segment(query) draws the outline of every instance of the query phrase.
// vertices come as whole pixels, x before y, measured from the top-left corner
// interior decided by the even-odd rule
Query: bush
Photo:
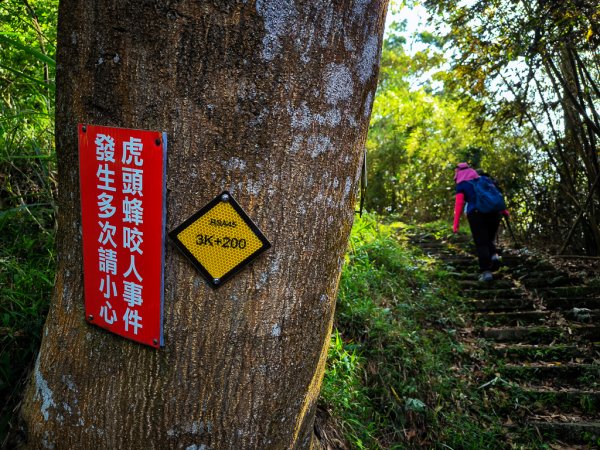
[[[399,223],[383,225],[370,215],[355,222],[340,284],[335,325],[321,399],[343,426],[347,438],[354,448],[427,448],[440,443],[456,448],[498,448],[500,428],[495,418],[481,417],[478,411],[484,400],[479,392],[471,388],[472,371],[470,365],[473,357],[457,337],[456,329],[464,325],[465,309],[446,273],[434,265],[433,261],[408,243],[406,226]]]

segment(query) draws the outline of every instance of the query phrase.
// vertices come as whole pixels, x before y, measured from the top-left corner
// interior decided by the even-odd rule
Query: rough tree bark
[[[308,0],[208,1],[60,0],[58,40],[56,130],[60,185],[58,246],[59,262],[55,290],[40,352],[22,407],[27,448],[193,449],[304,448],[311,446],[315,405],[325,365],[338,280],[352,220],[361,160],[376,82],[387,0],[350,0],[327,2]],[[268,237],[273,247],[219,290],[213,291],[173,246],[166,245],[164,348],[155,351],[90,326],[84,322],[77,147],[77,122],[167,131],[169,140],[167,183],[167,230],[174,228],[224,189],[230,191]]]

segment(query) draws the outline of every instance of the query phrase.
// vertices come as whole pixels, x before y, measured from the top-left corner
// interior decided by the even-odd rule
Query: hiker
[[[478,209],[475,183],[485,186],[496,185],[489,177],[480,175],[466,163],[458,163],[455,173],[456,192],[454,218],[453,232],[457,233],[460,226],[460,219],[466,201],[466,212],[477,253],[480,270],[479,281],[488,282],[493,280],[492,272],[498,270],[500,266],[500,261],[494,241],[502,215],[508,215],[503,199],[496,186],[495,190],[502,200],[499,206],[494,205],[490,207],[481,205],[482,212]]]

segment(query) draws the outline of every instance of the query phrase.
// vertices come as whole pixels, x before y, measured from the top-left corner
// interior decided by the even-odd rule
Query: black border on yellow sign
[[[219,288],[259,255],[270,248],[271,244],[253,221],[249,217],[228,191],[224,191],[205,206],[186,220],[176,228],[169,232],[169,236],[178,249],[186,256],[193,265],[205,278],[210,286],[215,289]],[[226,202],[230,204],[248,226],[262,243],[262,246],[238,264],[225,274],[216,283],[215,280],[206,269],[177,237],[183,230],[187,228],[201,217],[206,214],[218,204],[224,202],[223,196],[228,196]]]

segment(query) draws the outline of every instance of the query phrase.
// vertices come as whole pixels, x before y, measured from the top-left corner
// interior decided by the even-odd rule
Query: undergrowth
[[[381,224],[372,216],[365,216],[355,222],[340,284],[336,315],[335,330],[332,337],[327,370],[324,380],[321,401],[343,428],[348,447],[362,449],[438,448],[469,449],[501,448],[502,432],[498,418],[481,415],[486,393],[474,388],[474,374],[478,359],[474,351],[461,343],[456,331],[463,325],[466,313],[447,274],[407,241],[408,228],[401,223]]]
[[[47,311],[55,274],[55,174],[56,168],[52,129],[54,121],[45,116],[31,117],[28,112],[15,107],[10,110],[4,105],[0,122],[0,446],[7,432],[9,421],[14,417],[25,379],[41,340],[41,330]]]
[[[54,144],[54,59],[55,25],[58,1],[50,0],[31,5],[27,2],[0,2],[0,237],[0,447],[4,441],[9,422],[16,414],[25,379],[41,340],[41,330],[47,311],[55,273],[55,222],[56,158]]]
[[[47,311],[55,273],[54,234],[39,228],[41,221],[53,221],[50,216],[33,219],[24,212],[18,212],[8,217],[0,217],[0,444],[6,434],[9,421],[15,416],[14,411],[18,404],[27,374],[31,366],[41,340],[41,332]],[[52,223],[47,223],[48,228],[52,230]]]

